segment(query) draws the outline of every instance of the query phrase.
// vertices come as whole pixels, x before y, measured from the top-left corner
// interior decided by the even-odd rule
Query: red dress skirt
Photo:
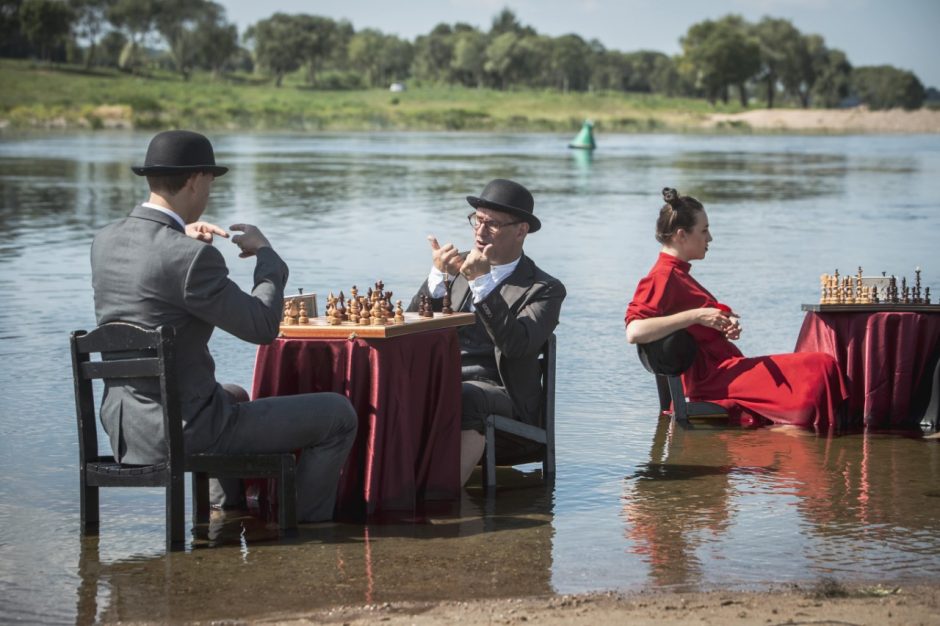
[[[698,342],[699,350],[694,364],[682,377],[685,391],[690,400],[711,402],[725,407],[731,419],[744,425],[759,425],[764,422],[826,428],[835,425],[838,410],[847,397],[843,376],[835,359],[825,353],[791,353],[747,358],[719,331],[696,324],[686,328]],[[625,321],[665,316],[691,309],[707,307],[722,308],[714,296],[690,276],[691,264],[661,252],[658,260],[646,277],[641,280],[626,312]]]

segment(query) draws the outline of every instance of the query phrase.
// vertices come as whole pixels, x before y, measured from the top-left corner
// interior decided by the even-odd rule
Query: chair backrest
[[[70,339],[80,448],[80,459],[83,467],[86,461],[98,456],[96,415],[92,381],[96,379],[108,380],[125,379],[158,379],[165,431],[167,441],[167,461],[172,465],[184,463],[182,429],[175,363],[175,329],[171,326],[162,326],[154,330],[123,322],[113,322],[102,325],[90,332],[82,330],[73,332]],[[101,354],[101,360],[91,361],[92,354]]]
[[[690,368],[697,354],[697,344],[693,336],[684,329],[681,329],[658,340],[643,344],[637,344],[637,350],[640,361],[649,372],[662,376],[678,376]]]
[[[554,423],[555,403],[556,346],[557,341],[554,333],[548,337],[543,347],[541,355],[539,360],[542,374],[542,427],[545,428],[549,425]]]

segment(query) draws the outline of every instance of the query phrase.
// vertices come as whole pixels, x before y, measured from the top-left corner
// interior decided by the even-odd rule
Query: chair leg
[[[208,479],[208,474],[201,472],[192,472],[191,480],[192,490],[192,511],[194,524],[205,524],[209,522],[210,510]]]
[[[490,490],[495,488],[496,481],[495,480],[496,469],[495,454],[495,425],[494,416],[491,415],[486,418],[485,425],[485,442],[483,472],[483,486],[485,490]]]
[[[292,455],[285,455],[281,462],[281,473],[278,483],[278,516],[279,526],[282,531],[295,531],[297,527],[296,502],[297,498],[295,483],[295,463]]]
[[[99,487],[86,485],[84,471],[81,475],[80,498],[81,520],[81,533],[84,535],[97,535],[99,528]]]
[[[185,549],[185,530],[184,526],[185,506],[185,484],[182,475],[176,476],[171,476],[166,487],[166,531],[167,551],[176,551]]]

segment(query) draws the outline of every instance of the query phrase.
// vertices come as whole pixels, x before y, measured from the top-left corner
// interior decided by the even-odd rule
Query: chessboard
[[[443,328],[458,327],[475,323],[475,315],[471,313],[434,313],[432,317],[421,316],[419,313],[405,312],[403,322],[394,323],[390,318],[386,324],[365,325],[348,321],[344,321],[338,324],[332,323],[325,317],[310,317],[305,323],[285,324],[280,325],[280,336],[292,338],[359,338],[382,339],[429,331]]]
[[[857,304],[803,304],[800,309],[805,312],[834,313],[854,313],[877,312],[907,312],[940,313],[940,304],[914,304],[899,302],[901,303]]]

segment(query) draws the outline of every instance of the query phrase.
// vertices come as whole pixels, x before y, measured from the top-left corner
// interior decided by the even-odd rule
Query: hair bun
[[[674,208],[681,203],[679,199],[679,195],[676,189],[666,187],[668,188],[663,188],[662,193],[665,202]]]

